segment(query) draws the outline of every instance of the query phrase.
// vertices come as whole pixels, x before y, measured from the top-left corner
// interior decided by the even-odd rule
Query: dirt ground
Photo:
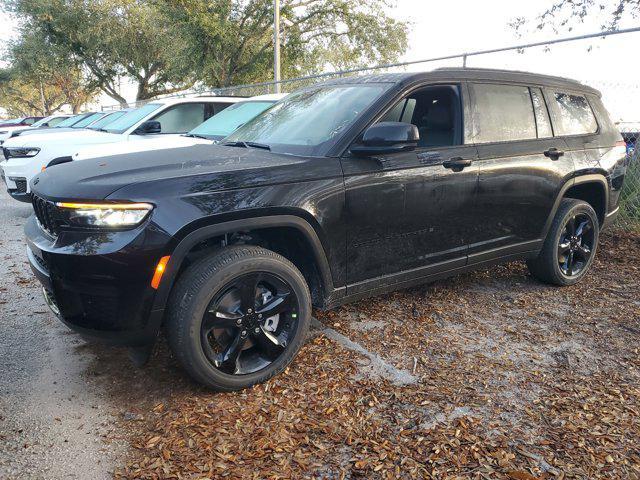
[[[211,394],[187,382],[163,401],[138,407],[126,433],[133,447],[126,465],[116,475],[124,478],[452,478],[531,480],[537,478],[640,478],[640,236],[620,232],[604,234],[595,269],[581,285],[562,289],[542,285],[531,278],[523,264],[514,263],[346,306],[328,313],[315,312],[321,323],[292,366],[282,375],[249,391],[232,394]],[[153,363],[166,365],[172,376],[175,367],[162,347]]]
[[[289,369],[267,383],[236,394],[214,394],[188,381],[161,341],[151,362],[140,370],[131,367],[124,351],[86,344],[62,327],[46,310],[23,257],[21,228],[29,208],[14,207],[3,195],[0,210],[5,235],[0,239],[2,276],[0,287],[0,478],[263,478],[403,478],[494,479],[591,478],[640,479],[640,235],[620,232],[604,233],[594,269],[580,286],[558,289],[533,281],[523,264],[515,263],[352,304],[330,312],[318,312],[311,337]]]

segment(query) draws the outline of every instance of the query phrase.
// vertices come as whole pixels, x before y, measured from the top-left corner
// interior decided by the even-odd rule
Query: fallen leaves
[[[213,394],[194,388],[179,391],[164,402],[152,405],[139,416],[145,421],[129,422],[134,451],[129,463],[115,475],[120,478],[173,479],[236,478],[400,478],[540,480],[571,478],[640,478],[640,350],[640,241],[629,234],[605,235],[594,270],[580,285],[560,290],[534,282],[521,264],[513,264],[354,304],[329,312],[316,312],[321,321],[396,367],[414,373],[418,383],[397,387],[378,375],[364,374],[368,359],[319,334],[308,342],[287,372],[247,391],[230,394]]]

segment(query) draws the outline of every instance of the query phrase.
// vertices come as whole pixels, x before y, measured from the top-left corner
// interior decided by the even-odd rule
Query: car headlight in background
[[[153,207],[151,204],[143,203],[105,203],[103,204],[63,202],[57,202],[56,205],[61,211],[66,220],[69,224],[84,227],[131,227],[139,224],[145,219]]]
[[[7,159],[10,158],[29,158],[34,157],[40,152],[40,148],[34,147],[4,147],[4,155]]]

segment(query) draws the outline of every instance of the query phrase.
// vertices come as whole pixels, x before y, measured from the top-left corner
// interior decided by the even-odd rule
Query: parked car
[[[12,127],[29,126],[40,120],[45,117],[37,116],[32,116],[28,117],[23,117],[15,119],[4,121],[0,121],[0,127],[10,126]]]
[[[213,144],[221,140],[240,126],[258,115],[286,96],[286,94],[272,94],[252,97],[229,106],[189,132],[184,134],[157,136],[151,139],[147,139],[103,145],[84,147],[73,155],[73,161],[83,160],[93,158],[125,154],[142,151],[155,150],[160,150],[168,148],[188,147],[198,144]]]
[[[92,111],[79,114],[73,115],[59,122],[53,127],[55,130],[36,129],[26,128],[21,128],[13,130],[10,137],[25,135],[37,135],[45,133],[59,133],[67,131],[74,131],[73,128],[79,129],[94,121],[99,117],[98,112],[93,112]]]
[[[14,199],[29,202],[29,183],[33,176],[50,166],[69,161],[82,146],[113,143],[152,138],[157,135],[186,133],[216,113],[239,100],[237,97],[193,97],[156,100],[132,111],[128,112],[98,131],[83,129],[36,135],[30,134],[8,139],[3,145],[4,162],[0,162],[5,178],[8,191]],[[78,128],[79,122],[72,126]]]
[[[69,117],[64,115],[50,115],[52,116],[45,117],[29,126],[19,125],[10,126],[4,127],[0,127],[0,145],[2,145],[3,141],[18,132],[26,130],[43,128],[47,128],[52,126]]]
[[[22,126],[18,127],[0,128],[0,145],[2,145],[6,139],[16,136],[28,131],[43,131],[47,129],[56,127],[59,124],[70,117],[70,115],[52,115],[42,119],[30,126],[26,127]]]
[[[229,135],[222,144],[143,152],[71,163],[38,174],[32,181],[34,212],[25,227],[30,265],[43,286],[47,303],[63,322],[84,336],[134,346],[138,361],[144,360],[162,325],[172,349],[186,371],[198,381],[218,390],[237,390],[268,379],[288,366],[306,338],[312,307],[325,308],[506,261],[525,260],[533,276],[549,284],[563,286],[578,283],[590,270],[598,244],[599,232],[616,218],[625,171],[625,145],[602,104],[598,91],[569,79],[517,72],[468,69],[444,69],[426,73],[398,73],[345,78],[309,87],[292,94]]]
[[[61,121],[51,128],[16,127],[4,129],[4,138],[0,145],[4,145],[4,142],[8,139],[24,135],[36,135],[45,134],[77,131],[76,129],[84,128],[86,125],[95,121],[103,115],[96,112],[87,112],[87,113],[79,115],[75,117],[69,117]]]
[[[42,119],[36,122],[29,127],[25,127],[30,129],[39,128],[50,128],[54,127],[63,121],[72,116],[68,114],[53,114]]]
[[[636,152],[638,151],[636,147],[638,138],[640,137],[640,130],[636,131],[628,131],[620,132],[626,144],[628,157],[631,159],[637,158]]]

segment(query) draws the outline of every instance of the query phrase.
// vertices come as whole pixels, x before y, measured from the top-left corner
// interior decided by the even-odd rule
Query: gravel
[[[2,367],[0,378],[0,478],[19,479],[111,479],[113,470],[124,450],[125,443],[121,441],[104,441],[115,432],[113,411],[118,409],[106,398],[104,389],[86,377],[95,358],[91,349],[59,322],[44,304],[39,285],[32,275],[26,259],[22,228],[31,211],[30,205],[17,202],[9,197],[3,189],[0,195],[0,223],[2,230],[0,242],[0,360]]]

